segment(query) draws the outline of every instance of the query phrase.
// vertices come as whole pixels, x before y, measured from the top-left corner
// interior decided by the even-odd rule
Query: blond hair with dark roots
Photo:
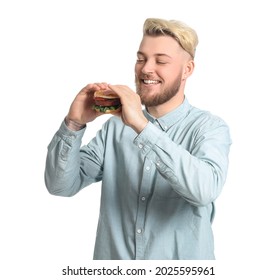
[[[196,31],[184,23],[180,21],[174,20],[168,20],[157,18],[149,18],[145,20],[143,28],[143,34],[151,36],[170,36],[175,39],[184,50],[191,55],[192,59],[194,59],[195,55],[196,48],[198,44],[198,37]]]

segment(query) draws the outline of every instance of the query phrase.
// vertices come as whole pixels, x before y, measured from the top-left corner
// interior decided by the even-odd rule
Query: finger
[[[112,90],[116,93],[119,95],[117,96],[121,96],[122,94],[125,90],[125,86],[119,85],[110,85],[109,83],[108,88]]]
[[[123,85],[108,85],[108,87],[118,95],[123,102],[124,102],[125,98],[130,98],[134,95],[136,95],[134,91],[127,86]]]
[[[102,83],[92,83],[87,85],[82,89],[80,93],[84,94],[88,94],[93,93],[98,90],[104,90],[108,88],[108,84],[104,82]]]
[[[108,89],[108,84],[106,82],[102,82],[100,83],[96,83],[94,84],[98,87],[97,90],[104,90]]]

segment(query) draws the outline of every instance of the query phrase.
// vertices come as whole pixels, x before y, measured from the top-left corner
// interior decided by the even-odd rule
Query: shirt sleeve
[[[204,128],[200,127],[196,133],[192,149],[188,151],[180,144],[175,143],[165,132],[159,129],[150,122],[146,127],[136,138],[134,142],[140,149],[142,154],[150,159],[155,165],[158,171],[168,182],[171,187],[182,197],[191,203],[197,206],[204,206],[214,201],[220,193],[225,182],[227,173],[229,148],[231,143],[228,126],[221,119],[212,122]]]
[[[80,148],[85,130],[85,128],[78,131],[72,131],[68,129],[64,121],[63,121],[59,129],[56,133],[48,146],[45,171],[45,183],[48,190],[52,195],[67,196],[72,196],[91,183],[101,180],[102,174],[102,169],[101,165],[102,159],[101,152],[101,147],[100,147],[94,151],[89,151],[89,149],[84,149]],[[99,146],[103,145],[101,141],[98,140]],[[90,171],[88,175],[87,171],[88,167]],[[97,139],[101,139],[99,135]]]

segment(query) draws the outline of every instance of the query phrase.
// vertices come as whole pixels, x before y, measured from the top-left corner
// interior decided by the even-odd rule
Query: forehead
[[[140,52],[148,56],[160,54],[165,54],[169,56],[174,57],[183,54],[184,51],[180,46],[176,40],[169,36],[151,36],[145,35],[145,37],[144,35],[140,44],[139,51]]]

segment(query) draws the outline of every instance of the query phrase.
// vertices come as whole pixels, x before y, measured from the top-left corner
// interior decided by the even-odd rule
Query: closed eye
[[[137,59],[136,62],[138,63],[142,63],[146,60],[142,59]]]
[[[169,63],[165,61],[157,61],[157,64],[164,64],[162,65]]]

